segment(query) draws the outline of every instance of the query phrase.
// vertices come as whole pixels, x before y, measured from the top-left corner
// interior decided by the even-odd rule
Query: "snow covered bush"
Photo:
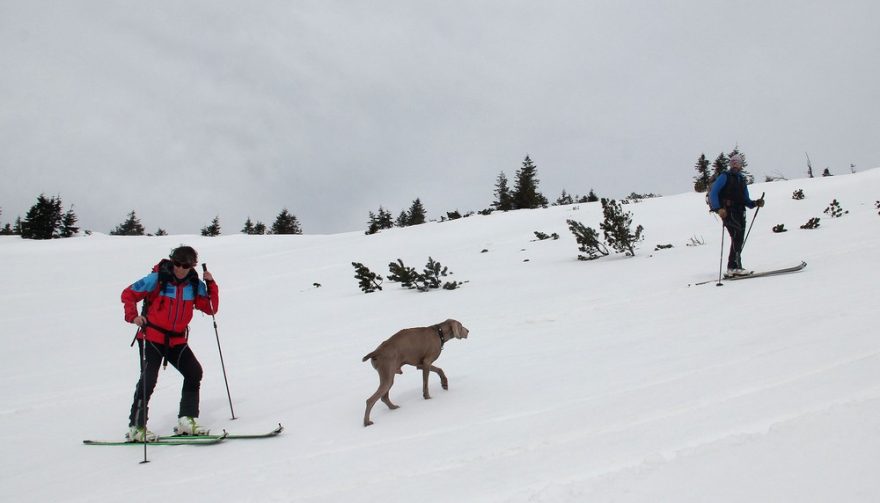
[[[833,218],[837,218],[849,213],[849,211],[844,211],[841,207],[839,202],[835,198],[830,204],[824,211],[824,213],[829,215]]]

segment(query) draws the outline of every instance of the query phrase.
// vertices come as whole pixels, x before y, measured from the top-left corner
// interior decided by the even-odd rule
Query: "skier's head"
[[[169,257],[171,259],[175,266],[184,268],[186,269],[194,267],[198,262],[198,255],[195,249],[189,246],[180,246],[174,249],[173,249]]]
[[[736,153],[730,157],[729,164],[730,168],[737,171],[742,169],[744,165],[744,159],[741,153]]]

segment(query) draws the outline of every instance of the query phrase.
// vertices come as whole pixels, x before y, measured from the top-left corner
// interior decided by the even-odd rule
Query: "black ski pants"
[[[746,214],[744,208],[732,208],[728,208],[727,215],[723,222],[731,238],[731,242],[727,265],[728,269],[742,269],[741,255],[744,243],[746,224]]]
[[[168,362],[178,370],[183,377],[183,381],[180,405],[178,417],[188,416],[193,417],[199,417],[199,392],[203,371],[201,365],[187,343],[169,348],[149,341],[138,340],[139,355],[141,366],[141,376],[136,387],[129,420],[129,426],[136,425],[145,426],[148,414],[148,403],[156,385],[159,371],[163,358],[167,356]]]

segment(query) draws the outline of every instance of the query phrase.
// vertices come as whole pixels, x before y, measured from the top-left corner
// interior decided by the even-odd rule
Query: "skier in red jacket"
[[[180,246],[153,268],[153,272],[124,289],[121,295],[126,321],[140,327],[136,335],[142,369],[135,392],[129,419],[129,430],[126,436],[131,441],[153,441],[158,437],[146,428],[148,403],[157,382],[159,369],[163,361],[171,363],[184,377],[176,433],[181,434],[196,435],[209,433],[197,424],[199,413],[199,392],[202,375],[202,367],[187,343],[189,325],[195,308],[209,315],[216,313],[219,301],[218,288],[210,272],[204,271],[204,282],[200,281],[195,269],[198,262],[198,254],[191,246]],[[141,314],[137,313],[137,304],[140,300],[144,302]]]

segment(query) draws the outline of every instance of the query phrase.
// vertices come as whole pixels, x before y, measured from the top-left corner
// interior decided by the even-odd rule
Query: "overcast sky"
[[[805,176],[807,152],[816,171],[828,167],[836,175],[880,166],[880,1],[860,1],[384,1],[93,1],[0,0],[0,224],[24,215],[40,193],[61,196],[66,208],[72,204],[83,228],[108,233],[134,209],[148,232],[196,233],[218,215],[224,234],[238,233],[247,217],[270,225],[285,206],[300,219],[305,234],[365,230],[368,213],[382,206],[397,215],[419,197],[433,219],[455,209],[465,212],[489,207],[500,171],[512,181],[527,153],[538,167],[539,189],[553,202],[564,188],[568,193],[620,197],[634,192],[669,195],[692,190],[693,167],[702,152],[712,159],[739,144],[759,182],[767,175]]]

